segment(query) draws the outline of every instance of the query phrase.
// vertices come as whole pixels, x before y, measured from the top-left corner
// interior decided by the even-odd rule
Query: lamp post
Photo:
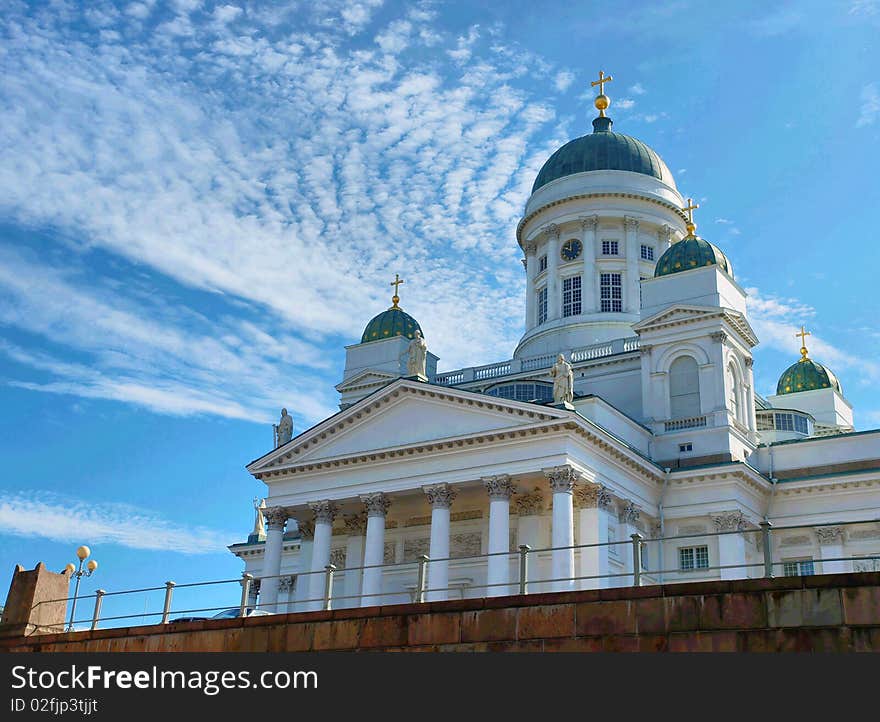
[[[68,563],[66,570],[71,576],[76,578],[75,590],[72,602],[70,617],[67,630],[69,632],[74,630],[73,624],[80,581],[83,576],[91,576],[98,567],[98,563],[93,559],[89,560],[84,571],[83,566],[85,561],[90,555],[91,552],[88,546],[83,545],[77,549],[76,554],[79,560],[78,568],[72,563]]]

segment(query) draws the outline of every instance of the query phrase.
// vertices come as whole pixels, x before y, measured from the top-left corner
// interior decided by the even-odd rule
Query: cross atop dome
[[[395,292],[392,298],[392,305],[391,309],[399,309],[399,301],[400,299],[398,293],[400,285],[406,282],[402,279],[400,279],[399,274],[395,273],[395,280],[388,285],[395,286]]]
[[[692,198],[688,198],[688,204],[682,209],[687,213],[688,217],[687,230],[689,236],[693,236],[696,229],[696,225],[693,219],[693,211],[700,208],[699,204],[694,204]]]
[[[805,343],[806,336],[812,335],[811,333],[805,331],[805,326],[802,324],[800,332],[795,334],[795,337],[801,338],[802,345],[800,351],[802,358],[799,360],[802,362],[808,361],[808,352]]]
[[[591,82],[591,87],[599,86],[599,95],[595,98],[594,103],[595,107],[600,111],[600,117],[605,117],[605,110],[610,106],[610,100],[604,93],[604,84],[613,80],[612,76],[605,76],[604,71],[600,70],[598,80]]]

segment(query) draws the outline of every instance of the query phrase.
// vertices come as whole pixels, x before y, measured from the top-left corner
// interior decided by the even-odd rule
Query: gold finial
[[[595,98],[594,103],[595,107],[599,110],[600,117],[605,117],[605,110],[610,106],[610,100],[604,93],[604,84],[613,80],[612,76],[605,76],[603,71],[599,70],[599,79],[591,82],[591,87],[599,86],[600,94]]]
[[[802,344],[800,351],[802,357],[799,361],[803,362],[808,360],[808,354],[805,342],[806,337],[812,334],[805,331],[805,328],[802,324],[801,331],[794,336],[801,338]]]
[[[395,309],[399,309],[398,303],[400,299],[398,293],[399,289],[399,285],[405,282],[402,278],[401,280],[399,276],[396,272],[395,277],[395,281],[390,283],[390,285],[395,287],[395,292],[392,298],[393,305],[390,310]]]
[[[699,204],[694,204],[692,199],[688,197],[688,205],[682,209],[688,214],[688,221],[686,225],[688,233],[688,237],[694,236],[694,232],[696,229],[696,225],[693,220],[693,211],[700,208]]]

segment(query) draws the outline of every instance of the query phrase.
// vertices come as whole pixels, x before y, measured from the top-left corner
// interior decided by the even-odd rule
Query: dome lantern
[[[805,331],[803,324],[800,332],[794,335],[801,339],[801,358],[784,371],[777,384],[777,395],[791,394],[800,392],[826,388],[834,388],[837,392],[842,394],[842,390],[839,382],[835,375],[827,368],[809,358],[805,342],[810,333]]]
[[[424,337],[424,333],[416,320],[400,308],[399,303],[400,299],[398,294],[399,288],[405,281],[395,274],[395,280],[389,284],[395,288],[392,298],[392,306],[369,321],[362,335],[361,344],[399,336],[412,340],[417,329]]]
[[[663,254],[657,262],[654,273],[655,277],[664,276],[704,266],[718,265],[732,277],[733,273],[731,264],[724,253],[715,245],[695,235],[696,225],[693,218],[693,211],[699,208],[699,204],[694,204],[692,199],[688,197],[688,204],[683,209],[687,214],[687,235],[681,240],[671,245]]]

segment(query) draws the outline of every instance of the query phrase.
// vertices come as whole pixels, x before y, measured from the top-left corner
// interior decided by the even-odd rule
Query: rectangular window
[[[547,320],[548,309],[547,296],[547,288],[545,287],[538,291],[537,296],[537,308],[538,318],[537,322],[539,325],[545,323]]]
[[[563,317],[573,316],[581,314],[581,276],[574,276],[563,280]]]
[[[539,257],[539,266],[538,273],[543,272],[547,270],[547,256],[546,255]]]
[[[622,278],[620,273],[602,273],[600,276],[600,300],[602,312],[622,312]]]
[[[619,245],[618,241],[614,240],[602,240],[602,255],[611,256],[615,256],[619,255]]]
[[[809,576],[814,574],[814,566],[812,558],[807,559],[783,561],[783,572],[784,576]]]
[[[778,413],[775,415],[776,429],[782,431],[792,431],[794,430],[792,414],[788,413]]]
[[[683,444],[679,444],[679,452],[681,453],[685,453],[690,452],[693,450],[692,443],[687,443]]]
[[[807,418],[803,416],[799,415],[794,415],[794,429],[798,432],[804,434],[809,434]]]
[[[654,260],[654,247],[647,245],[641,245],[641,257],[643,260],[652,261]]]
[[[708,546],[698,546],[694,547],[679,548],[680,571],[686,571],[708,568],[709,564],[708,559]]]

